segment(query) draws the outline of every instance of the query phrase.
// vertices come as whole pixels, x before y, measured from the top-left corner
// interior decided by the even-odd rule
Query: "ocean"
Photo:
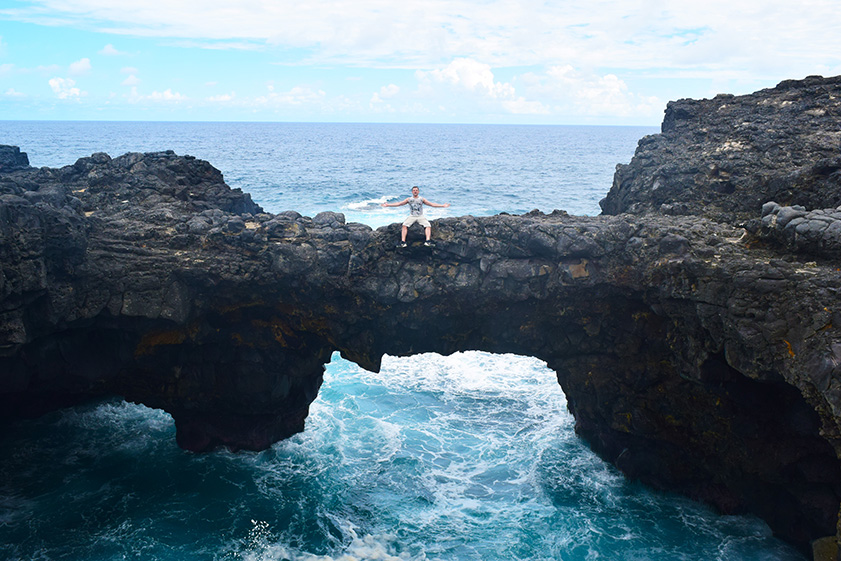
[[[703,505],[629,481],[593,453],[574,433],[574,423],[553,372],[537,358],[470,351],[447,356],[385,357],[381,373],[371,373],[334,354],[303,432],[262,452],[192,454],[176,448],[170,415],[114,397],[48,414],[42,418],[3,424],[0,433],[0,560],[156,561],[559,560],[743,561],[804,560],[803,554],[773,536],[762,520],[752,516],[724,516]],[[406,208],[380,208],[380,202],[402,200],[416,184],[425,198],[452,206],[429,213],[432,217],[561,210],[574,214],[598,215],[598,201],[608,192],[616,164],[629,162],[640,137],[658,132],[655,128],[627,127],[258,123],[24,122],[0,121],[0,143],[21,146],[34,166],[60,167],[95,152],[120,153],[168,150],[208,160],[222,171],[228,184],[248,192],[268,213],[292,209],[309,216],[328,210],[376,227],[401,220]]]

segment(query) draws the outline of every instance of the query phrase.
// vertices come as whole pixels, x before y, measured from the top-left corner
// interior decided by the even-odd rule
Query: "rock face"
[[[743,96],[721,95],[709,100],[682,100],[668,103],[660,134],[642,138],[632,163],[618,168],[613,185],[601,206],[605,214],[660,212],[667,214],[708,216],[718,220],[735,222],[755,218],[764,202],[775,201],[784,206],[800,205],[810,209],[835,208],[841,204],[841,78],[810,77],[802,81],[785,81],[774,88]]]
[[[19,147],[9,146],[0,146],[0,172],[6,172],[15,170],[29,168],[29,163],[27,153],[21,153]]]
[[[669,106],[663,134],[641,140],[634,161],[618,170],[603,217],[572,217],[563,212],[442,219],[434,223],[435,250],[420,247],[421,232],[410,231],[410,248],[395,250],[399,225],[373,230],[329,211],[310,218],[292,211],[267,215],[244,194],[226,187],[220,173],[205,162],[167,152],[110,157],[99,153],[62,169],[0,168],[0,411],[8,418],[31,416],[98,396],[116,394],[172,413],[180,446],[197,452],[218,447],[260,449],[303,429],[308,409],[321,384],[324,364],[334,352],[376,371],[382,356],[475,349],[538,356],[556,371],[581,434],[597,452],[634,478],[709,502],[726,512],[755,511],[782,537],[801,544],[836,532],[841,492],[841,312],[834,210],[838,179],[828,162],[839,147],[834,105],[841,80],[812,78],[748,96],[677,102]],[[776,144],[762,140],[772,128]],[[806,116],[787,113],[793,105]]]

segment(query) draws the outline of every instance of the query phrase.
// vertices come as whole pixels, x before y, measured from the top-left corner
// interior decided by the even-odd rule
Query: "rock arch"
[[[382,354],[447,353],[470,349],[538,356],[557,372],[580,433],[598,452],[633,477],[713,503],[725,511],[754,510],[780,534],[799,543],[832,532],[838,509],[839,466],[834,448],[835,418],[827,415],[814,380],[804,377],[799,365],[831,350],[836,331],[819,295],[833,272],[816,267],[805,274],[797,263],[768,264],[769,253],[743,243],[741,230],[697,218],[571,217],[563,213],[448,219],[436,223],[439,246],[431,251],[415,243],[405,250],[395,250],[396,226],[374,231],[330,212],[317,216],[211,213],[206,231],[165,234],[171,226],[107,213],[96,221],[97,209],[74,231],[73,217],[15,200],[4,207],[6,305],[2,402],[8,416],[31,415],[97,395],[116,394],[172,413],[180,446],[193,450],[263,448],[300,430],[321,383],[323,367],[334,350],[365,368],[377,371]],[[55,251],[53,243],[84,245],[84,251]],[[63,236],[53,239],[49,226],[53,222],[66,225]]]
[[[397,226],[372,230],[329,211],[308,219],[294,212],[267,215],[247,195],[226,186],[220,173],[207,163],[170,152],[90,156],[62,169],[33,169],[17,148],[0,148],[0,410],[6,418],[30,416],[97,396],[114,394],[171,412],[176,422],[179,445],[192,450],[261,448],[303,429],[308,407],[318,392],[324,365],[334,350],[365,368],[377,371],[381,356],[474,349],[537,356],[556,372],[582,437],[630,476],[710,502],[726,512],[750,510],[765,518],[777,534],[799,543],[836,533],[841,485],[841,341],[837,254],[840,214],[814,207],[841,194],[836,131],[841,79],[811,78],[747,96],[675,102],[668,107],[662,134],[641,139],[634,161],[620,168],[602,207],[609,216],[575,217],[562,213],[449,218],[435,222],[439,247],[430,251],[413,242],[405,251],[396,251]],[[769,163],[762,148],[771,146],[779,156]]]

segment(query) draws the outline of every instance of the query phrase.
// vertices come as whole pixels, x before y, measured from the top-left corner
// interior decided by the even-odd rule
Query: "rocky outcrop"
[[[29,167],[29,163],[27,154],[21,152],[19,147],[11,146],[0,146],[0,172],[6,172],[21,169],[25,169]]]
[[[699,180],[698,171],[722,164],[720,151],[701,150],[688,157],[698,127],[720,132],[744,122],[745,112],[720,110],[723,100],[672,103],[663,135],[643,139],[632,163],[619,169],[609,200],[621,214],[578,218],[562,213],[445,218],[433,224],[438,247],[422,248],[420,232],[410,231],[410,248],[397,251],[398,225],[373,230],[329,211],[310,218],[292,212],[266,214],[245,194],[227,187],[218,171],[205,162],[167,152],[110,157],[99,153],[59,170],[23,168],[0,172],[0,411],[9,418],[30,416],[97,396],[116,394],[172,413],[180,446],[192,450],[262,448],[303,429],[306,413],[319,388],[325,362],[335,350],[368,369],[377,370],[382,356],[475,349],[539,356],[556,371],[581,434],[595,450],[632,477],[709,502],[726,512],[752,511],[764,517],[778,534],[800,544],[835,532],[841,495],[841,318],[837,258],[830,237],[834,211],[812,214],[804,208],[782,206],[811,198],[785,198],[780,190],[755,193],[756,208],[743,201],[751,180],[760,188],[797,171],[766,170],[756,144],[745,144],[729,176],[733,192]],[[821,143],[836,130],[809,97],[822,89],[814,78],[743,98],[727,98],[727,105],[765,107],[781,97],[814,113],[816,157],[825,155]],[[680,187],[689,178],[707,206],[700,210]],[[783,139],[791,116],[780,112],[777,137]],[[655,176],[667,190],[644,191]]]
[[[642,138],[631,164],[618,167],[612,188],[600,204],[605,214],[660,212],[665,214],[707,216],[722,221],[738,222],[755,218],[764,202],[775,201],[784,206],[800,205],[810,209],[835,208],[841,204],[841,77],[829,78],[811,77],[801,81],[784,81],[774,88],[743,96],[720,95],[708,100],[682,100],[668,103],[660,134]]]

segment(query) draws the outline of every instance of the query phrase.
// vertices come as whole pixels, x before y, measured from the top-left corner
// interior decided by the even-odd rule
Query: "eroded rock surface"
[[[595,450],[632,477],[709,502],[726,512],[758,512],[780,536],[799,543],[835,533],[841,490],[841,305],[836,245],[829,233],[836,220],[832,187],[838,177],[817,172],[810,160],[831,159],[837,79],[812,78],[748,96],[671,104],[662,135],[644,138],[633,161],[620,169],[605,208],[634,211],[597,217],[574,217],[563,213],[447,218],[434,223],[435,249],[422,248],[420,231],[410,233],[410,248],[396,250],[399,225],[372,230],[331,211],[307,218],[293,211],[265,214],[246,194],[227,188],[219,172],[205,162],[167,152],[110,157],[99,153],[62,169],[0,168],[0,409],[7,418],[31,416],[97,396],[116,394],[172,413],[180,446],[191,450],[260,449],[303,429],[306,413],[321,384],[324,364],[335,350],[364,367],[377,370],[382,356],[475,349],[538,356],[556,371],[581,434]],[[797,106],[812,130],[808,147],[782,148],[806,126],[781,108]],[[731,190],[705,171],[727,163]],[[762,125],[743,125],[749,113],[720,107],[757,107]],[[767,131],[773,122],[775,143],[752,141],[751,130]],[[730,149],[715,151],[704,140],[715,136]],[[785,189],[768,188],[796,175]]]
[[[836,258],[841,257],[841,207],[836,208],[807,210],[804,206],[783,206],[771,201],[762,206],[762,221],[752,221],[747,227],[761,238],[771,241],[777,245],[803,255],[811,254],[817,257]]]
[[[707,216],[723,221],[737,222],[755,218],[764,202],[775,201],[783,206],[799,205],[811,209],[836,208],[841,203],[841,78],[811,77],[801,81],[786,81],[773,88],[742,96],[720,95],[708,100],[681,100],[668,103],[660,134],[643,137],[631,163],[618,168],[613,185],[601,206],[605,214],[660,212],[667,214]]]

